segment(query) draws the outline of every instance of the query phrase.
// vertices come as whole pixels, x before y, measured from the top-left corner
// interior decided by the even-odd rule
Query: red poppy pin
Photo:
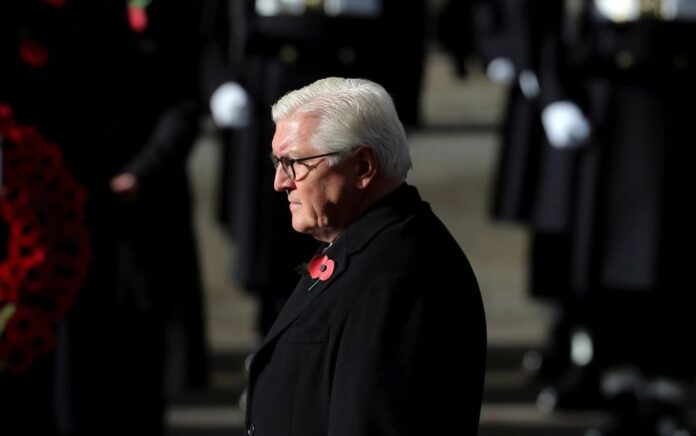
[[[306,291],[311,291],[319,282],[328,280],[333,274],[335,267],[335,262],[326,255],[321,254],[313,257],[309,263],[303,263],[298,265],[295,269],[296,272],[301,275],[309,277],[316,280]]]
[[[335,266],[335,262],[326,255],[322,255],[316,256],[310,261],[308,268],[309,274],[311,278],[315,279],[319,279],[320,281],[324,281],[328,280],[331,276],[334,270]]]

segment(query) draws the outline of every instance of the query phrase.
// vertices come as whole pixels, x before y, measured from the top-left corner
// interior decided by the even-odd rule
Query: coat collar
[[[323,252],[335,262],[335,270],[328,280],[319,282],[315,284],[316,280],[309,277],[303,276],[294,290],[284,308],[265,339],[259,351],[288,328],[293,321],[320,295],[329,288],[348,269],[351,255],[362,250],[378,234],[387,226],[413,213],[420,207],[426,205],[421,199],[416,188],[404,183],[376,203],[373,207],[347,228],[339,238],[331,245],[324,244],[317,253]]]

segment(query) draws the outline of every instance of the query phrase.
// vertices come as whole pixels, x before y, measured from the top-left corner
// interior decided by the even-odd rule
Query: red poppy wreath
[[[10,107],[0,103],[0,139],[2,162],[0,201],[0,241],[5,243],[0,248],[0,372],[21,373],[30,368],[35,361],[55,348],[55,326],[73,304],[86,273],[90,252],[88,232],[84,225],[85,192],[65,166],[57,146],[49,142],[34,128],[16,124]]]

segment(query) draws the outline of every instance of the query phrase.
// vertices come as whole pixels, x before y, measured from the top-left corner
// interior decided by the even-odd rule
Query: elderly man
[[[379,85],[368,80],[327,78],[286,95],[272,107],[276,126],[271,159],[276,168],[274,188],[287,194],[294,229],[324,242],[252,361],[247,404],[248,434],[260,436],[292,435],[311,436],[461,434],[477,434],[483,387],[486,341],[484,313],[478,284],[466,257],[443,224],[420,197],[416,189],[404,182],[411,163],[405,133],[389,94]]]

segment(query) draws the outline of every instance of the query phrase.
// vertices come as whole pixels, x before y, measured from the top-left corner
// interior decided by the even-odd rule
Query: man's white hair
[[[275,123],[299,113],[311,114],[320,118],[319,122],[310,140],[311,145],[320,153],[348,151],[362,145],[371,147],[377,154],[381,170],[387,176],[404,179],[412,165],[404,128],[396,112],[392,98],[380,84],[364,79],[343,78],[332,77],[319,80],[302,88],[288,93],[272,106],[272,118]],[[335,165],[346,156],[338,155],[328,159],[329,165]]]

